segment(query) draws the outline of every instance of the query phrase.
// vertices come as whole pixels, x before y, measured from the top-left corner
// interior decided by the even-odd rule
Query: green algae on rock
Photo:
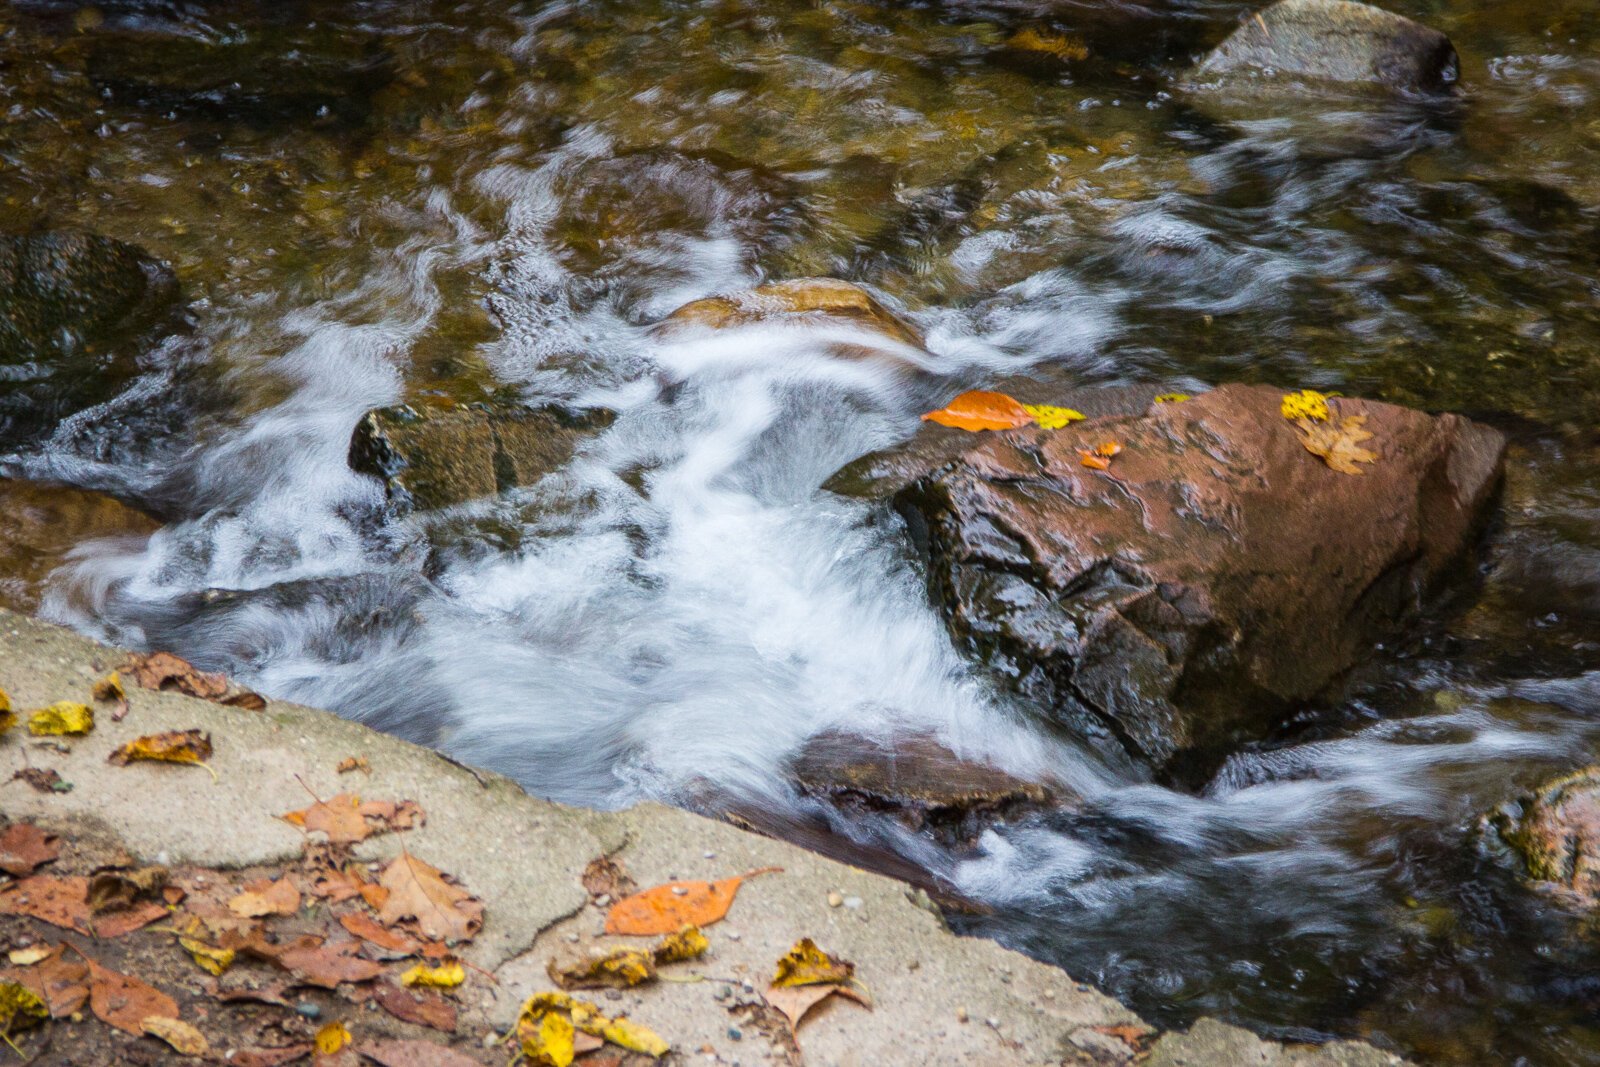
[[[1503,842],[1521,862],[1523,876],[1540,889],[1586,911],[1600,905],[1600,765],[1593,765],[1543,783],[1530,793],[1484,817],[1482,828]]]

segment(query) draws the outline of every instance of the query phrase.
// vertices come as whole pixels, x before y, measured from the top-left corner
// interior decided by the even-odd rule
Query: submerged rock
[[[1376,7],[1347,0],[1284,0],[1245,17],[1233,34],[1201,61],[1193,73],[1203,79],[1247,74],[1295,76],[1336,82],[1368,84],[1401,91],[1438,92],[1453,86],[1459,75],[1459,60],[1450,39],[1441,32]]]
[[[603,410],[575,411],[556,405],[528,407],[518,405],[456,404],[440,408],[403,405],[368,411],[353,433],[349,456],[351,469],[382,479],[392,503],[401,511],[437,509],[529,485],[568,462],[580,437],[610,425],[613,415]]]
[[[1504,845],[1521,862],[1519,874],[1539,889],[1582,910],[1593,911],[1600,903],[1600,766],[1591,766],[1544,783],[1531,793],[1486,815],[1480,830]]]
[[[893,314],[865,289],[850,282],[829,278],[805,278],[767,284],[739,293],[696,300],[677,309],[656,327],[664,332],[687,327],[722,329],[764,322],[823,323],[830,321],[847,323],[882,335],[896,343],[921,348],[924,342],[920,333]]]
[[[29,614],[37,609],[45,580],[80,543],[93,539],[122,536],[145,539],[161,525],[148,516],[104,494],[70,487],[0,478],[0,606]]]
[[[137,370],[136,354],[154,327],[174,310],[180,290],[173,271],[132,246],[97,235],[67,231],[0,236],[0,448],[46,431],[66,415],[111,398]]]
[[[1378,402],[1335,400],[1336,416],[1364,415],[1378,459],[1356,476],[1335,471],[1306,449],[1295,427],[1280,414],[1282,390],[1234,384],[1188,400],[1090,419],[1059,430],[1025,429],[974,434],[930,428],[899,450],[852,464],[829,485],[889,495],[927,557],[930,586],[954,637],[1049,717],[1122,765],[1171,772],[1180,755],[1209,761],[1242,739],[1259,736],[1292,702],[1308,700],[1417,615],[1426,596],[1463,560],[1499,482],[1505,442],[1497,432],[1455,415],[1434,416]],[[1111,440],[1123,448],[1106,472],[1083,466],[1081,453]],[[1137,403],[1137,391],[1116,391],[1113,411]],[[1083,408],[1088,397],[1068,395],[1055,402]]]
[[[929,832],[948,843],[971,842],[990,824],[1051,803],[1056,792],[1043,785],[1024,781],[996,768],[960,758],[931,735],[921,733],[885,740],[829,730],[808,740],[793,761],[789,774],[804,794],[828,801],[848,814],[871,812],[892,814],[910,829]]]

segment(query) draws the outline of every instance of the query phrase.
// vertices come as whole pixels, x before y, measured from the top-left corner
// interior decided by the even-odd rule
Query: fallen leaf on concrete
[[[171,873],[165,867],[153,866],[130,871],[104,870],[95,872],[89,879],[86,897],[91,913],[97,915],[107,912],[132,908],[138,901],[158,896],[167,885]]]
[[[316,1046],[308,1043],[277,1048],[246,1048],[235,1051],[227,1061],[228,1067],[278,1067],[304,1058],[312,1054]]]
[[[118,911],[93,919],[94,935],[107,939],[115,939],[142,928],[157,920],[167,917],[170,913],[163,903],[155,901],[143,901],[129,909]]]
[[[421,942],[402,931],[389,929],[364,914],[354,912],[338,916],[340,923],[352,935],[391,952],[409,956],[419,953],[423,947]]]
[[[172,1018],[153,1017],[143,1020],[144,1032],[165,1042],[181,1055],[193,1057],[204,1057],[209,1051],[209,1044],[206,1038],[193,1026],[180,1020]]]
[[[969,431],[1000,430],[1022,427],[1034,423],[1034,418],[1018,401],[1003,393],[978,390],[961,393],[943,408],[923,414],[922,420]]]
[[[41,945],[28,948],[15,949],[8,951],[7,956],[9,962],[14,966],[24,967],[33,965],[47,958],[52,954],[50,948]]]
[[[1361,475],[1365,473],[1356,463],[1372,464],[1379,458],[1377,454],[1358,445],[1362,442],[1372,438],[1374,434],[1364,429],[1367,416],[1355,415],[1343,418],[1338,424],[1317,422],[1304,418],[1294,421],[1306,450],[1322,458],[1328,467],[1338,472],[1353,475]]]
[[[93,699],[100,703],[110,703],[114,705],[111,716],[113,721],[120,722],[130,710],[126,692],[121,682],[119,672],[114,671],[109,675],[93,685],[92,692]]]
[[[94,724],[93,710],[86,705],[70,701],[60,701],[47,707],[31,712],[28,721],[29,732],[36,736],[80,736],[92,731]]]
[[[620,862],[605,854],[589,861],[580,877],[586,891],[593,897],[607,897],[618,900],[635,892],[638,886]]]
[[[132,654],[122,667],[137,685],[152,690],[173,690],[206,700],[214,700],[223,696],[228,689],[226,677],[219,673],[201,672],[180,657],[166,652],[158,652],[148,655]]]
[[[620,900],[609,911],[605,928],[606,934],[648,936],[674,933],[686,925],[705,926],[721,920],[726,914],[743,880],[757,875],[782,870],[778,868],[766,868],[714,882],[696,881],[674,882],[656,886]]]
[[[792,1029],[797,1029],[813,1008],[836,994],[871,1008],[871,1004],[860,992],[849,986],[841,985],[810,985],[808,986],[784,987],[770,986],[763,994],[764,1000],[788,1019]]]
[[[528,1021],[519,1020],[517,1033],[522,1057],[530,1063],[547,1067],[569,1067],[575,1057],[574,1038],[575,1028],[570,1018],[555,1011],[547,1011]]]
[[[250,711],[265,711],[267,704],[266,698],[252,691],[240,689],[230,692],[215,702],[224,705]]]
[[[614,1020],[602,1015],[594,1004],[559,992],[548,992],[529,997],[520,1010],[514,1033],[525,1056],[532,1062],[564,1066],[557,1061],[565,1054],[565,1063],[570,1063],[576,1038],[561,1025],[563,1021],[573,1030],[609,1041],[622,1047],[658,1058],[670,1050],[670,1045],[652,1031],[623,1017]]]
[[[1049,430],[1059,429],[1078,421],[1082,421],[1087,417],[1080,412],[1069,408],[1044,405],[1023,405],[1024,409],[1041,428]]]
[[[17,822],[0,832],[0,870],[18,878],[32,874],[37,868],[58,858],[60,854],[60,847],[57,835],[46,832],[29,823]]]
[[[357,1047],[361,1054],[381,1067],[481,1067],[480,1062],[444,1046],[421,1040],[388,1040],[365,1043]]]
[[[388,894],[379,911],[378,920],[390,926],[410,920],[426,938],[450,941],[469,940],[482,924],[483,905],[467,891],[446,881],[439,870],[404,852],[383,869],[378,883]]]
[[[94,1015],[107,1024],[135,1036],[142,1036],[144,1021],[154,1017],[177,1019],[179,1012],[176,1002],[164,993],[140,980],[109,969],[86,957],[89,974],[90,1006]]]
[[[43,1000],[32,990],[17,982],[0,980],[0,1034],[19,1056],[23,1055],[9,1039],[9,1035],[40,1024],[49,1018],[49,1011]]]
[[[1156,1032],[1145,1026],[1123,1024],[1125,1025],[1098,1025],[1090,1028],[1095,1031],[1115,1038],[1132,1047],[1135,1052],[1142,1051],[1144,1047]]]
[[[64,793],[72,791],[72,784],[64,781],[55,769],[24,768],[12,774],[12,780],[20,780],[31,786],[36,791],[42,793]]]
[[[407,987],[422,987],[446,989],[461,985],[465,979],[465,970],[459,962],[449,961],[435,967],[417,964],[402,974],[400,983]]]
[[[371,775],[371,768],[367,760],[363,757],[347,757],[339,762],[336,768],[337,773],[343,774],[358,770],[367,775]]]
[[[552,959],[547,966],[547,972],[552,981],[562,989],[628,988],[656,980],[657,975],[655,962],[651,954],[636,948],[624,948],[600,955],[590,956],[576,962],[561,964]]]
[[[352,1040],[352,1035],[342,1021],[325,1024],[317,1033],[315,1037],[315,1043],[317,1052],[322,1055],[332,1055],[340,1051]]]
[[[0,688],[0,734],[3,734],[15,725],[16,719],[9,697],[4,690]]]
[[[140,737],[121,746],[110,755],[109,762],[121,766],[134,761],[153,761],[203,765],[212,754],[210,735],[198,729],[181,730]],[[214,777],[216,773],[207,767]]]
[[[192,937],[179,937],[179,944],[187,951],[198,966],[215,976],[221,976],[233,963],[236,957],[236,950],[213,946]]]
[[[331,843],[357,843],[372,835],[408,829],[426,822],[423,812],[415,802],[362,801],[360,797],[350,794],[339,794],[326,801],[319,801],[308,808],[289,812],[280,817],[308,832],[319,831],[327,835]]]
[[[59,945],[46,950],[45,957],[25,969],[0,971],[0,981],[16,981],[30,989],[43,1000],[52,1018],[64,1018],[80,1010],[88,999],[89,992],[85,981],[88,971],[85,964],[64,960]]]
[[[383,972],[383,964],[357,956],[358,944],[352,940],[327,945],[318,937],[306,936],[286,948],[280,949],[273,957],[278,965],[289,971],[302,982],[333,990],[343,983],[359,983],[371,980]]]
[[[1328,404],[1329,395],[1308,389],[1283,395],[1279,409],[1284,419],[1292,422],[1303,419],[1319,422],[1326,421],[1330,418],[1330,410]]]
[[[795,1029],[813,1008],[836,993],[870,1008],[872,1003],[855,986],[853,963],[835,958],[823,951],[809,938],[801,938],[778,963],[774,976],[763,996],[768,1003],[789,1019],[791,1026]]]
[[[457,1023],[457,1010],[454,1004],[436,992],[428,990],[408,990],[386,982],[377,984],[372,988],[373,999],[388,1013],[405,1022],[426,1026],[448,1033],[455,1031]]]
[[[693,925],[686,925],[676,933],[665,936],[651,951],[656,964],[663,965],[695,959],[703,955],[709,948],[708,940],[698,927]]]
[[[244,891],[229,900],[228,907],[234,913],[247,918],[257,918],[267,916],[287,916],[295,914],[300,909],[301,893],[285,875],[276,881],[263,879],[247,884]]]
[[[36,875],[0,888],[0,914],[14,914],[27,915],[51,924],[89,934],[90,913],[86,901],[87,879],[80,877],[59,878],[43,875]]]

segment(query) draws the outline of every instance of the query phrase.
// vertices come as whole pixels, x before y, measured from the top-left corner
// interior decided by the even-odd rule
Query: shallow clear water
[[[0,198],[9,227],[76,225],[137,243],[175,264],[192,301],[189,332],[164,344],[132,391],[4,463],[7,470],[113,490],[172,519],[142,552],[91,543],[53,579],[45,614],[120,642],[171,649],[279,696],[322,705],[512,775],[543,796],[604,807],[649,797],[799,811],[781,766],[806,738],[837,724],[884,735],[932,729],[960,752],[1069,783],[1088,804],[1002,828],[962,855],[883,826],[846,827],[993,909],[964,923],[1069,968],[1167,1023],[1215,1012],[1278,1035],[1366,1035],[1434,1062],[1600,1063],[1593,958],[1471,845],[1476,815],[1545,774],[1594,759],[1600,702],[1600,461],[1591,413],[1600,385],[1600,14],[1588,3],[1409,2],[1396,7],[1454,36],[1467,88],[1455,105],[1381,105],[1362,98],[1224,100],[1183,90],[1179,71],[1245,8],[1238,3],[907,5],[708,2],[266,4],[234,5],[28,3],[0,15]],[[1383,650],[1344,690],[1229,762],[1198,796],[1120,779],[1010,703],[952,649],[893,519],[818,488],[845,461],[914,433],[917,414],[959,387],[1022,371],[1062,383],[1274,381],[1482,414],[1514,436],[1511,476],[1482,585],[1411,646]],[[481,397],[509,387],[527,397],[608,406],[619,418],[545,482],[498,500],[398,522],[384,515],[381,488],[345,467],[351,427],[367,408],[397,401]],[[769,328],[666,341],[643,328],[689,298],[809,273],[862,280],[929,334],[920,374],[829,355],[831,335]],[[1024,27],[1057,44],[1056,58],[1006,45]]]

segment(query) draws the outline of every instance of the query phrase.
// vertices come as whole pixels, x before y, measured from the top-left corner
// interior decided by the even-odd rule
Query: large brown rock
[[[1283,390],[1235,384],[1181,403],[1143,404],[1138,390],[1114,391],[1109,414],[1054,431],[1035,428],[971,434],[932,427],[903,449],[854,463],[829,484],[859,492],[887,490],[926,553],[930,585],[954,636],[1050,717],[1123,763],[1170,771],[1180,754],[1210,758],[1263,731],[1292,703],[1309,699],[1418,614],[1426,596],[1466,554],[1499,480],[1505,443],[1497,432],[1455,415],[1434,416],[1378,402],[1335,399],[1336,416],[1366,415],[1378,458],[1359,475],[1340,473],[1306,450],[1296,429],[1280,413]],[[1080,453],[1110,440],[1124,447],[1107,472],[1083,466]],[[1083,409],[1092,397],[1068,395],[1056,401]]]
[[[101,493],[55,485],[0,479],[0,607],[30,614],[37,609],[44,582],[75,547],[88,540],[120,536],[145,539],[160,526],[155,520]]]
[[[1250,74],[1259,77],[1285,75],[1326,81],[1364,84],[1400,91],[1439,92],[1454,84],[1459,74],[1459,60],[1449,37],[1436,30],[1374,6],[1349,0],[1284,0],[1244,17],[1235,31],[1194,69],[1200,79]]]
[[[915,329],[898,318],[866,290],[850,282],[829,278],[804,278],[766,284],[742,292],[705,298],[683,305],[660,323],[657,329],[666,332],[689,327],[720,329],[763,322],[818,323],[830,321],[847,323],[881,335],[897,343],[921,348],[924,340]]]

